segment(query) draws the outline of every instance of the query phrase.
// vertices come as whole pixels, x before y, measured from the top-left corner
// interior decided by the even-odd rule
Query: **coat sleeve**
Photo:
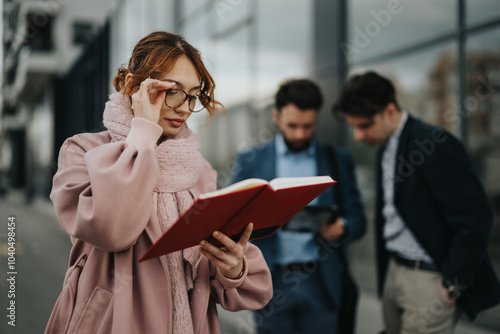
[[[161,126],[144,119],[133,118],[131,130],[125,142],[118,142],[101,144],[91,137],[84,135],[75,136],[67,140],[60,150],[58,170],[53,180],[53,187],[50,197],[54,204],[60,223],[70,236],[91,244],[104,251],[111,252],[121,251],[132,247],[147,225],[152,209],[152,193],[159,180],[159,169],[154,150],[156,143],[162,132]]]
[[[223,276],[216,267],[212,263],[210,270],[212,275],[211,286],[212,294],[223,308],[230,311],[251,310],[255,310],[263,308],[271,299],[273,292],[271,274],[260,250],[254,244],[249,244],[245,256],[245,272],[241,279],[235,280],[229,279]]]
[[[343,216],[345,223],[345,233],[339,241],[345,245],[361,238],[365,234],[366,228],[366,220],[359,190],[358,189],[354,165],[351,154],[347,151],[342,151],[338,151],[338,165],[340,181],[339,180],[341,195],[342,193]]]
[[[339,158],[339,169],[342,185],[339,189],[342,193],[343,206],[344,210],[343,216],[346,226],[346,232],[340,241],[345,245],[357,240],[361,238],[366,233],[366,219],[360,193],[358,187],[353,160],[351,155],[348,151],[344,151],[340,160]]]

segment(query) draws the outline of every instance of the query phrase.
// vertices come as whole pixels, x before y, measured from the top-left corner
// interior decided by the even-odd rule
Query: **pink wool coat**
[[[159,179],[159,172],[154,151],[154,145],[148,137],[149,130],[147,122],[139,122],[131,129],[136,135],[134,146],[127,142],[112,142],[108,132],[81,134],[68,139],[61,148],[59,159],[59,169],[55,176],[51,196],[60,222],[71,238],[73,243],[62,293],[57,301],[46,329],[46,333],[100,333],[105,334],[172,333],[172,312],[173,306],[169,270],[164,256],[140,263],[136,262],[162,233],[152,201],[152,191]],[[190,309],[195,333],[220,333],[216,303],[228,310],[259,309],[265,306],[272,296],[272,285],[270,273],[259,249],[249,243],[245,258],[246,270],[242,279],[232,280],[225,277],[204,257],[199,265],[194,286],[189,295]],[[206,161],[204,171],[194,191],[203,192],[214,190],[215,172]]]

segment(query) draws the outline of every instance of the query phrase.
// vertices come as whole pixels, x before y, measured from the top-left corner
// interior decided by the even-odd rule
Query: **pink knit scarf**
[[[169,137],[156,147],[156,154],[160,170],[160,180],[154,191],[153,200],[162,232],[168,229],[194,202],[194,195],[191,189],[200,178],[203,168],[203,159],[198,150],[200,146],[198,137],[190,130],[185,125],[180,133],[174,137]],[[171,289],[173,296],[173,333],[193,333],[193,327],[188,298],[188,290],[192,289],[194,280],[196,276],[195,264],[199,254],[198,247],[192,247],[187,249],[168,254],[166,256],[171,276]],[[104,125],[108,130],[113,141],[124,141],[130,132],[131,122],[134,117],[131,105],[130,98],[119,93],[113,93],[106,104],[104,115]]]

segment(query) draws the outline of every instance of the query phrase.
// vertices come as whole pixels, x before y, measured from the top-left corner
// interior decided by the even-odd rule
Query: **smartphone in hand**
[[[296,215],[289,221],[284,225],[283,229],[285,230],[299,232],[308,232],[319,233],[322,225],[327,224],[332,224],[336,221],[339,216],[339,212],[336,205],[330,206],[307,206]]]

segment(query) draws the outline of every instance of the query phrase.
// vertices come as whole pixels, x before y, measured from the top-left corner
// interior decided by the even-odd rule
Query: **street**
[[[53,306],[61,290],[71,245],[69,238],[57,221],[51,202],[47,200],[39,200],[30,205],[26,204],[20,194],[14,193],[0,203],[1,220],[0,241],[1,277],[0,286],[3,314],[0,323],[0,333],[7,334],[32,334],[43,333]],[[357,319],[357,334],[375,334],[380,332],[382,328],[379,302],[373,292],[362,290]],[[251,312],[245,311],[234,313],[220,310],[221,328],[223,334],[250,334],[254,333],[251,316]],[[8,245],[7,241],[9,217],[15,217],[15,254],[14,269],[9,269],[8,265],[12,258],[8,259]],[[352,269],[357,279],[372,279],[373,264],[356,262]],[[492,334],[498,332],[485,330],[467,323],[461,322],[457,328],[455,334]],[[13,300],[15,304],[15,323],[6,316],[13,312],[7,310]],[[13,287],[15,296],[11,296],[9,292]],[[15,269],[16,275],[8,274]],[[14,280],[7,281],[13,275]],[[11,327],[10,322],[16,325]],[[16,283],[12,287],[11,282]]]
[[[62,229],[55,219],[55,215],[47,203],[36,203],[32,206],[27,206],[21,199],[14,196],[0,204],[1,219],[1,275],[0,286],[2,305],[2,315],[0,325],[0,332],[5,334],[16,333],[43,333],[49,315],[61,289],[67,266],[69,251],[71,244],[68,236]],[[5,276],[10,271],[7,266],[7,229],[8,217],[15,217],[15,273],[15,297],[7,298],[9,289]],[[8,303],[15,301],[15,327],[7,323],[12,320],[6,317]]]

